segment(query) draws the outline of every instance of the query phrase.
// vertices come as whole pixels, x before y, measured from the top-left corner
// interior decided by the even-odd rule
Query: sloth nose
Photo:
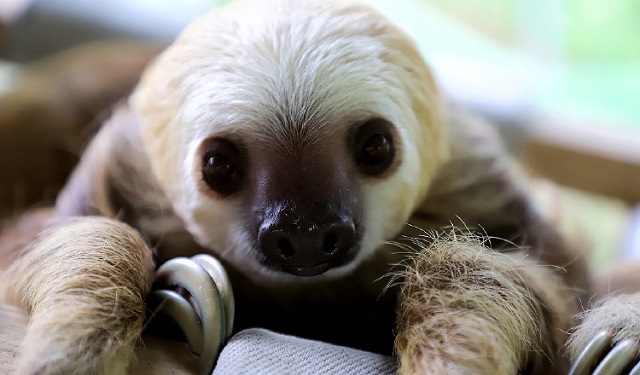
[[[348,251],[353,248],[356,242],[356,232],[353,220],[336,218],[321,223],[292,219],[293,215],[284,214],[274,222],[264,224],[260,227],[258,236],[261,248],[266,257],[271,261],[282,266],[285,271],[300,276],[315,276],[323,273],[340,262]]]

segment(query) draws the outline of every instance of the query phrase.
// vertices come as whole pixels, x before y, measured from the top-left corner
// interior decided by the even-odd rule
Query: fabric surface
[[[247,329],[233,336],[221,353],[212,375],[268,374],[333,375],[347,374],[352,375],[365,375],[394,374],[396,370],[396,364],[393,358],[382,355],[310,340],[279,334],[263,329]]]

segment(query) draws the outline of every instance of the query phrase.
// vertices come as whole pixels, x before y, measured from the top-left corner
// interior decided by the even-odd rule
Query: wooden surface
[[[590,192],[618,198],[632,204],[640,201],[640,130],[597,123],[578,122],[550,117],[535,121],[531,124],[522,155],[523,162],[536,174],[554,181],[559,184]]]
[[[197,374],[197,359],[189,350],[186,344],[178,342],[149,337],[144,337],[144,344],[136,350],[137,360],[131,371],[131,375],[186,375]],[[10,306],[0,305],[0,374],[12,374],[18,356],[20,343],[26,332],[28,318],[24,312]]]
[[[640,202],[640,163],[616,159],[577,149],[573,149],[560,145],[549,143],[530,141],[525,151],[524,162],[535,174],[552,180],[559,184],[595,193],[618,198],[632,204]]]

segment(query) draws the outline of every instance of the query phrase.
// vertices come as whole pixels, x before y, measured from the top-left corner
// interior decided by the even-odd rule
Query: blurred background
[[[539,177],[531,188],[539,198],[541,209],[558,220],[564,230],[594,251],[597,268],[621,254],[640,257],[640,87],[640,0],[367,0],[402,26],[415,38],[444,91],[451,100],[485,116],[498,124],[510,150],[523,161],[532,174]],[[92,41],[115,39],[151,40],[162,45],[170,43],[187,23],[205,11],[224,4],[225,0],[112,0],[108,2],[77,0],[0,0],[0,95],[10,93],[32,62],[60,51]]]

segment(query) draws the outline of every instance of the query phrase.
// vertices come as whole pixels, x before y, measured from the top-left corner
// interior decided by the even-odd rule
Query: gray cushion
[[[262,329],[247,329],[233,336],[223,350],[213,371],[214,375],[258,374],[307,374],[311,375],[368,374],[394,374],[396,370],[395,360],[391,357],[340,346],[285,335]]]

